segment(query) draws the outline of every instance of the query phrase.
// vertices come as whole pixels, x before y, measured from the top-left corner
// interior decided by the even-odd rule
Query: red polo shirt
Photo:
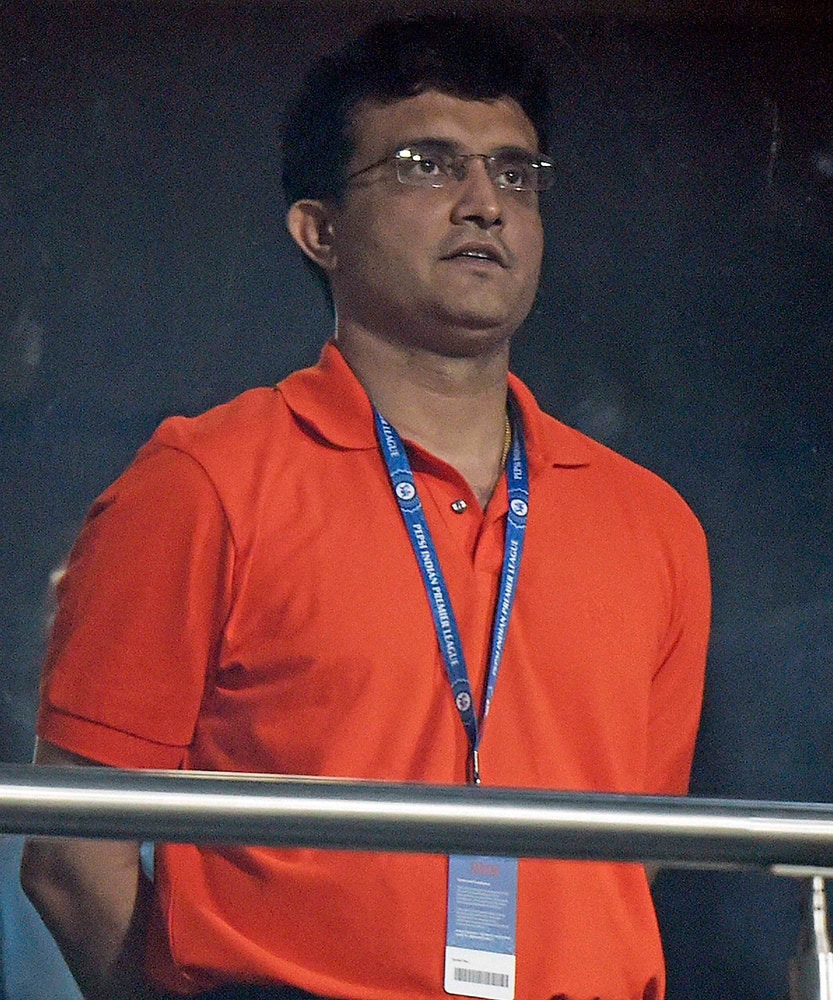
[[[466,739],[449,687],[421,577],[377,447],[369,401],[336,348],[328,344],[317,367],[293,374],[274,389],[255,389],[198,418],[166,420],[123,476],[96,501],[73,549],[44,675],[38,734],[66,749],[111,765],[281,773],[451,784],[465,781]],[[709,613],[709,584],[703,531],[680,497],[657,477],[542,413],[523,384],[511,378],[525,427],[530,464],[530,510],[523,558],[501,671],[481,747],[481,770],[486,785],[643,793],[683,793],[686,789],[701,698]],[[443,994],[447,861],[441,856],[161,844],[157,850],[157,905],[148,953],[151,973],[164,988],[190,994],[230,981],[292,983],[321,995],[352,1000],[438,1000]],[[521,860],[519,871],[517,997],[522,1000],[660,997],[665,986],[661,949],[647,881],[639,865]],[[410,448],[414,472],[452,601],[476,698],[482,691],[501,560],[507,493],[502,481],[484,514],[458,472],[416,447]]]

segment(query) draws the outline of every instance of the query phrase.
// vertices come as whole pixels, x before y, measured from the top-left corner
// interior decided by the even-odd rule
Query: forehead
[[[518,104],[508,97],[487,101],[463,99],[435,91],[427,92],[386,104],[362,102],[352,116],[352,136],[355,150],[350,165],[385,155],[402,143],[419,138],[440,138],[455,142],[466,152],[485,152],[507,146],[517,146],[537,152],[538,142],[534,126]]]

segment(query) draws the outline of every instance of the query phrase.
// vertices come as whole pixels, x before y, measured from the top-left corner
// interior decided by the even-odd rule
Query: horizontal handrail
[[[559,792],[484,787],[438,786],[209,772],[123,771],[117,769],[4,765],[0,767],[0,832],[180,842],[236,842],[261,845],[427,853],[453,853],[654,862],[685,867],[769,869],[786,875],[833,874],[833,805]]]

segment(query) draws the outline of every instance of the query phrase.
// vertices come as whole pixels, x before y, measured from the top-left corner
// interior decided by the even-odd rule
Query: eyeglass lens
[[[554,166],[547,160],[537,161],[523,154],[511,153],[493,155],[479,154],[450,154],[439,151],[426,151],[410,148],[397,151],[395,158],[398,179],[402,184],[436,187],[442,187],[452,178],[461,181],[466,177],[472,158],[482,159],[489,177],[497,187],[517,191],[543,191],[552,185]]]

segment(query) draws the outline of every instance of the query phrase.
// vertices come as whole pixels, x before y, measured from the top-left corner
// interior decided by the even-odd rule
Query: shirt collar
[[[276,386],[296,418],[334,446],[346,449],[374,449],[378,447],[375,435],[372,406],[366,393],[333,341],[325,344],[316,366],[293,373]],[[510,373],[509,386],[522,414],[530,468],[550,466],[577,467],[589,465],[592,454],[592,444],[585,436],[541,411],[531,392],[521,380]]]

